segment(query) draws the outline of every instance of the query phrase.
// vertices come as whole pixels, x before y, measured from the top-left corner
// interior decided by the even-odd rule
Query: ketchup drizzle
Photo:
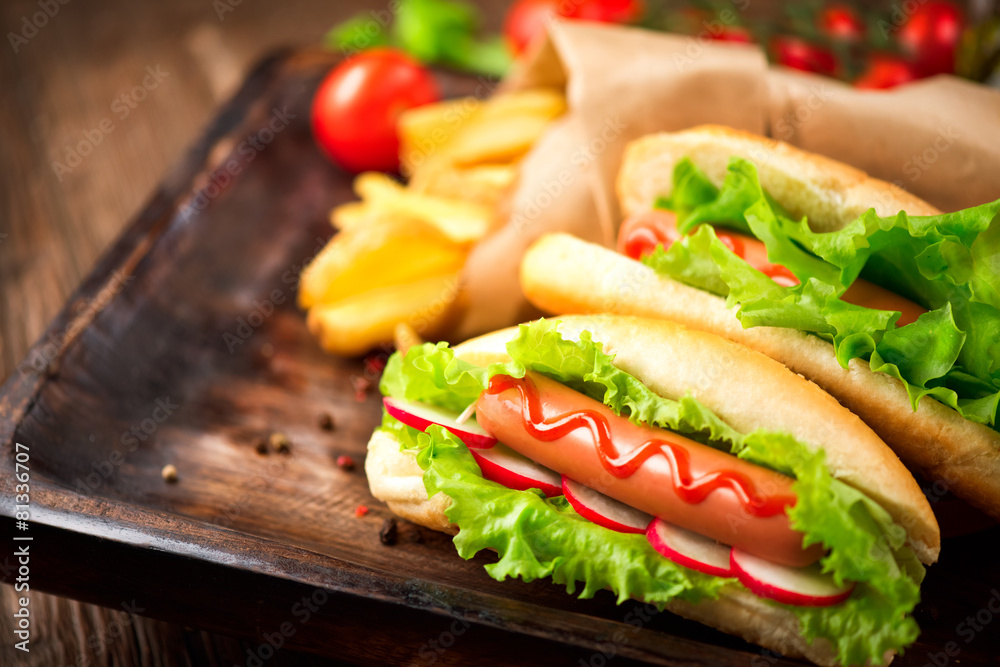
[[[794,505],[796,499],[794,495],[775,495],[767,497],[758,494],[753,481],[741,472],[723,470],[712,472],[695,479],[691,476],[689,454],[682,445],[659,438],[650,439],[630,453],[622,456],[612,441],[610,425],[605,417],[597,411],[587,409],[569,412],[546,420],[542,415],[542,408],[535,383],[527,377],[521,378],[498,374],[490,378],[486,394],[497,395],[509,389],[517,389],[521,400],[521,411],[526,430],[534,437],[545,442],[556,440],[579,428],[587,428],[594,437],[596,450],[604,467],[615,477],[628,478],[646,461],[657,454],[662,454],[670,464],[673,489],[679,498],[690,504],[700,503],[713,491],[724,486],[733,490],[748,513],[758,517],[767,517],[782,513],[786,507]]]

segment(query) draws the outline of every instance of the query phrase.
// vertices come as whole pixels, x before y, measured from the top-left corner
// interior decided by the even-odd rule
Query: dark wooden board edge
[[[198,605],[215,607],[217,624],[206,629],[261,638],[288,619],[289,612],[277,613],[274,607],[320,590],[337,602],[323,620],[287,639],[287,646],[317,653],[332,653],[370,664],[385,664],[368,653],[351,654],[350,643],[335,642],[339,632],[369,633],[372,641],[404,650],[391,656],[393,661],[415,653],[426,663],[462,664],[472,652],[485,664],[508,664],[516,660],[535,662],[546,653],[586,665],[613,656],[658,664],[746,664],[754,655],[580,614],[573,614],[475,592],[442,588],[424,580],[407,580],[330,558],[330,568],[305,573],[293,559],[261,560],[249,566],[235,558],[215,558],[217,552],[199,548],[189,536],[202,532],[205,544],[219,527],[137,508],[129,525],[104,521],[103,501],[43,483],[32,487],[32,535],[39,537],[33,556],[33,588],[119,609],[133,597],[171,602],[147,608],[136,598],[135,612],[173,622],[186,622],[191,598],[182,592],[200,577],[222,577],[239,593],[239,605],[230,600],[200,600]],[[59,359],[94,318],[116,295],[115,283],[127,277],[167,229],[180,199],[191,192],[217,144],[233,134],[288,66],[335,61],[327,52],[285,50],[262,60],[213,120],[203,135],[170,172],[120,238],[107,250],[0,390],[0,438],[5,466],[12,469],[14,434],[44,384],[58,373]],[[268,540],[230,531],[240,553],[265,553]],[[13,495],[6,492],[0,502],[0,520],[8,536],[14,533]],[[467,636],[460,651],[447,651],[448,636],[457,642],[456,621]],[[148,562],[134,557],[138,549],[153,556],[160,565],[151,571]],[[171,523],[184,522],[184,539],[171,537]],[[506,609],[508,614],[481,613],[487,598],[492,609]],[[82,583],[96,574],[103,579],[99,588]],[[12,570],[3,566],[1,580],[12,582]],[[72,571],[65,568],[66,553],[74,554]],[[392,618],[388,628],[377,621]]]

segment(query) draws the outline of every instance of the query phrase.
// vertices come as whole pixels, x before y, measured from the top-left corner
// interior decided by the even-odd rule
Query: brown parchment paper
[[[886,91],[862,91],[845,84],[815,75],[776,67],[768,72],[770,134],[775,138],[839,160],[859,168],[880,179],[893,182],[947,212],[962,209],[1000,198],[1000,91],[945,74]]]
[[[1000,92],[952,77],[940,76],[889,91],[860,91],[825,77],[769,66],[760,48],[615,26],[574,22],[554,22],[545,41],[506,78],[505,90],[549,86],[565,91],[569,108],[525,157],[506,223],[474,248],[464,270],[452,338],[458,340],[539,316],[519,291],[518,272],[521,257],[531,243],[545,233],[563,231],[612,247],[620,218],[614,184],[624,148],[632,140],[649,133],[679,130],[709,122],[768,135],[847,163],[906,188],[944,210],[955,210],[1000,198]]]

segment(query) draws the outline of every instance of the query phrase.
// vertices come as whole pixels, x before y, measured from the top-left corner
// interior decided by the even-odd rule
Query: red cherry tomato
[[[438,101],[440,97],[438,85],[429,71],[402,53],[391,49],[372,49],[352,57],[339,64],[322,82],[313,100],[311,111],[312,128],[315,140],[328,157],[352,173],[369,170],[396,171],[399,166],[399,139],[397,129],[398,116],[406,109]]]
[[[897,39],[904,50],[914,59],[918,73],[923,77],[941,73],[953,73],[955,68],[955,52],[962,33],[964,19],[961,9],[952,3],[939,0],[929,0],[916,8],[899,30]]]
[[[887,89],[918,79],[917,75],[912,64],[897,56],[889,54],[874,54],[871,58],[867,68],[854,83],[855,87],[862,89]]]
[[[773,39],[771,45],[775,60],[779,64],[792,68],[831,76],[835,76],[839,68],[836,56],[829,50],[807,42],[801,38],[788,36],[778,36]]]
[[[533,40],[538,35],[543,34],[549,21],[554,17],[559,15],[560,0],[516,0],[507,12],[503,28],[503,33],[512,50],[516,53],[522,52]]]
[[[864,23],[855,10],[851,6],[842,4],[831,4],[822,11],[819,20],[819,28],[831,38],[848,42],[855,42],[863,38],[866,28]]]
[[[630,23],[640,18],[644,10],[642,0],[565,0],[564,16],[585,20],[609,23]]]

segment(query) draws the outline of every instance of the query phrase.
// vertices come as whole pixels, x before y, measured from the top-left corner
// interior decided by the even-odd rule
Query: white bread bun
[[[926,499],[902,464],[868,427],[819,388],[768,357],[714,335],[688,329],[668,321],[606,315],[563,317],[559,329],[565,336],[574,338],[586,329],[615,357],[615,363],[664,397],[678,398],[688,392],[740,431],[761,427],[790,432],[810,447],[824,447],[832,474],[877,499],[907,531],[910,545],[924,562],[935,561],[941,544],[938,528]],[[667,606],[672,611],[789,656],[804,657],[820,665],[837,665],[832,645],[822,640],[809,645],[799,634],[796,616],[738,587],[726,589],[718,599],[696,603],[675,602]],[[394,437],[376,430],[369,443],[366,470],[373,495],[387,503],[396,514],[416,523],[455,534],[444,513],[448,501],[441,493],[428,500],[422,484],[422,472],[411,452],[402,451]],[[456,347],[457,356],[480,365],[506,359],[505,343],[517,334],[513,327],[471,340]]]
[[[670,194],[674,165],[686,156],[718,186],[723,183],[730,157],[737,156],[752,161],[756,166],[762,185],[795,219],[807,215],[813,231],[836,231],[873,207],[879,215],[894,215],[903,209],[911,215],[938,215],[941,211],[895,185],[869,177],[866,173],[835,160],[799,149],[780,141],[721,126],[706,125],[679,132],[648,135],[627,145],[617,182],[617,189],[622,211],[626,216],[652,208],[658,197]]]
[[[418,465],[414,453],[401,451],[399,442],[395,436],[377,429],[368,443],[365,470],[372,495],[386,503],[393,513],[414,523],[454,535],[458,532],[456,527],[450,523],[444,513],[450,502],[446,495],[438,494],[429,499],[423,483],[423,472]]]
[[[656,274],[647,267],[603,247],[583,243],[563,234],[541,238],[526,254],[521,267],[522,287],[531,302],[550,313],[608,312],[669,319],[734,340],[771,357],[818,384],[864,420],[912,467],[973,505],[1000,519],[1000,432],[965,419],[955,411],[928,396],[922,399],[915,413],[902,383],[886,375],[872,372],[866,361],[854,359],[845,371],[836,360],[830,343],[796,330],[766,327],[744,329],[722,298]],[[725,128],[709,126],[683,132],[648,136],[629,145],[617,185],[626,214],[650,209],[658,196],[669,194],[675,162],[687,155],[717,184],[721,184],[730,155],[738,155],[756,161],[763,187],[795,216],[807,215],[815,229],[835,230],[872,206],[883,216],[905,210],[912,215],[932,215],[940,211],[894,186],[868,177],[858,170],[770,139]]]

